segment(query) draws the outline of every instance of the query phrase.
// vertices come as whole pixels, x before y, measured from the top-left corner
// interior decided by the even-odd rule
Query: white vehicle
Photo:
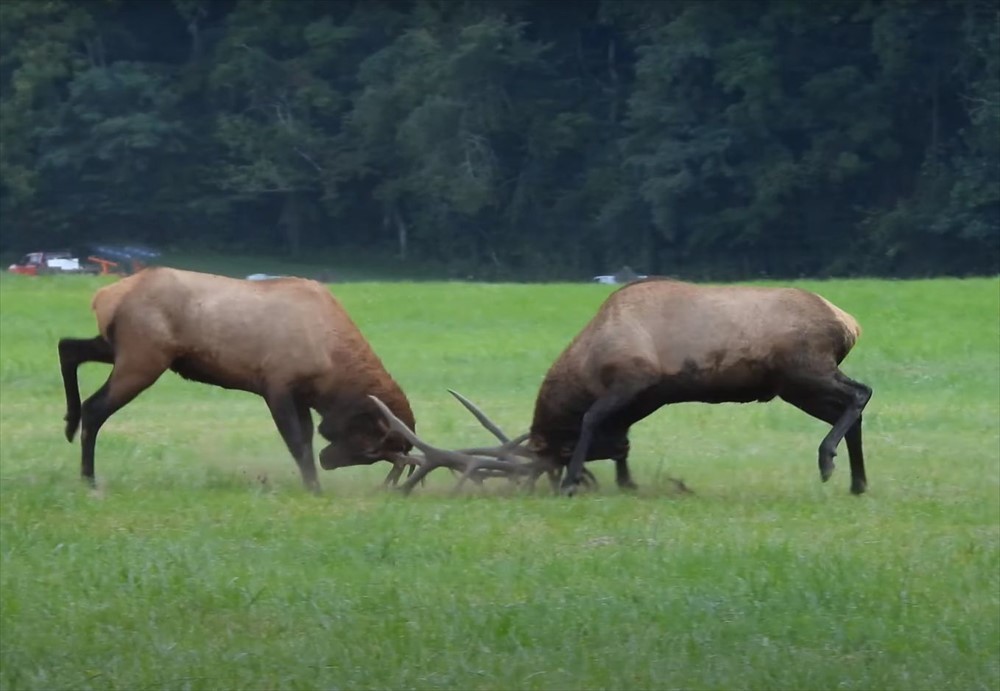
[[[614,274],[604,275],[597,275],[592,278],[593,282],[601,284],[623,284],[646,278],[648,276],[635,273],[630,267],[625,266],[620,270]]]

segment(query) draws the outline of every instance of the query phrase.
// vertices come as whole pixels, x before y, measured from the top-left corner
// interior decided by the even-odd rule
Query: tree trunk
[[[637,266],[638,270],[650,274],[656,274],[661,272],[661,252],[662,240],[651,224],[646,223],[645,226],[645,243],[646,247],[645,258],[645,266],[641,259]]]
[[[408,228],[398,208],[394,206],[392,212],[393,220],[396,226],[398,247],[398,255],[401,260],[407,259],[408,253]]]
[[[102,36],[98,36],[93,39],[86,40],[85,45],[89,61],[92,67],[98,67],[102,68],[106,67],[106,54]]]
[[[189,62],[194,63],[200,60],[202,53],[202,41],[197,17],[188,23],[187,29],[191,39],[191,44],[189,56]]]
[[[292,257],[299,257],[301,250],[301,210],[297,192],[291,192],[286,195],[279,223],[284,233],[288,252]]]
[[[612,125],[616,124],[618,120],[619,102],[620,81],[616,65],[616,42],[613,38],[609,41],[607,55],[608,69],[612,84],[610,109],[609,118]]]
[[[939,159],[940,106],[938,68],[935,63],[932,76],[931,91],[932,104],[931,115],[930,151],[936,167]]]

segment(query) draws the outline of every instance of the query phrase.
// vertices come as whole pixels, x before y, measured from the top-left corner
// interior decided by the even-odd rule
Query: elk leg
[[[845,439],[849,454],[851,473],[851,492],[857,496],[866,492],[867,484],[862,444],[862,415],[857,420],[846,433]]]
[[[831,473],[833,465],[832,459],[840,442],[851,430],[856,428],[855,438],[858,455],[852,454],[852,446],[849,441],[848,450],[850,457],[852,479],[851,484],[851,492],[855,494],[863,493],[867,485],[861,451],[861,424],[862,412],[872,396],[872,389],[845,376],[838,370],[835,374],[835,379],[840,387],[846,393],[847,405],[828,434],[821,443],[819,453],[821,469],[825,457]],[[824,480],[829,478],[828,473]]]
[[[318,494],[320,489],[318,480],[315,475],[316,470],[313,464],[311,441],[307,443],[302,424],[299,407],[289,393],[282,392],[265,396],[265,400],[271,413],[273,420],[289,451],[299,468],[303,483],[307,489]],[[310,418],[309,430],[311,439],[312,426]]]
[[[627,460],[627,452],[613,459],[615,463],[616,483],[619,488],[626,490],[636,490],[639,486],[632,480]]]
[[[541,473],[547,473],[552,490],[557,491],[560,484],[560,480],[563,475],[565,467],[560,467],[539,472],[530,479],[532,489],[535,482]],[[581,470],[580,479],[580,484],[587,487],[596,489],[599,485],[597,478],[585,465]]]
[[[623,489],[637,489],[637,485],[631,480],[627,461],[624,457],[614,459],[616,464],[616,484]],[[580,484],[591,489],[595,489],[599,488],[599,482],[596,476],[584,465],[580,474]],[[550,483],[554,492],[558,489],[561,476],[563,472],[563,468],[548,471]],[[532,489],[539,475],[535,475],[530,480]],[[547,471],[539,471],[540,474]]]
[[[295,405],[302,438],[301,455],[296,460],[305,486],[316,492],[321,491],[315,462],[313,444],[314,424],[309,406],[300,400],[296,400]]]
[[[110,416],[126,405],[143,391],[154,383],[167,368],[167,363],[156,363],[148,351],[142,354],[144,362],[134,364],[122,356],[117,360],[109,377],[99,390],[83,403],[81,414],[82,425],[81,438],[81,475],[92,487],[95,483],[95,451],[98,432]]]
[[[873,393],[872,389],[866,385],[851,379],[838,370],[835,375],[838,383],[850,389],[853,395],[853,407],[856,411],[856,418],[846,427],[845,434],[851,469],[851,492],[856,495],[863,494],[867,488],[867,481],[865,469],[862,442],[862,412],[870,400]]]
[[[833,473],[837,445],[849,433],[848,449],[851,460],[852,481],[851,492],[858,495],[865,491],[866,483],[861,445],[861,413],[873,394],[870,387],[850,379],[837,370],[829,380],[813,380],[809,386],[798,386],[794,392],[783,394],[782,398],[807,413],[832,425],[831,429],[821,442],[818,453],[818,462],[822,481],[827,481]]]
[[[111,346],[101,335],[90,339],[61,339],[58,344],[58,349],[66,399],[65,434],[67,441],[72,442],[80,425],[81,417],[81,403],[78,380],[78,366],[86,362],[99,362],[109,364],[114,364],[114,354]]]
[[[553,468],[546,471],[551,488],[553,492],[557,491],[559,487],[563,469],[561,468]]]
[[[529,490],[533,491],[538,479],[544,474],[547,478],[549,482],[551,490],[554,492],[558,491],[561,472],[561,467],[537,468],[529,478],[527,485]]]
[[[575,447],[561,486],[563,493],[569,496],[573,495],[581,481],[584,469],[584,465],[594,432],[608,417],[629,403],[635,397],[632,389],[621,388],[615,391],[610,392],[593,403],[583,418],[580,435]]]

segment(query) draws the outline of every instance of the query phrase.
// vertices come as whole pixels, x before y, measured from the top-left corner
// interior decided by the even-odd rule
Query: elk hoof
[[[621,490],[629,492],[633,492],[638,490],[638,486],[635,482],[631,480],[626,480],[628,481],[619,482],[618,486]]]
[[[66,423],[65,428],[65,436],[68,442],[72,443],[75,437],[80,422],[79,418],[72,418],[68,415],[63,419]]]
[[[572,484],[565,484],[561,486],[560,491],[562,495],[567,497],[571,497],[575,495],[579,489],[579,483],[574,483]]]
[[[820,464],[819,464],[822,482],[828,482],[834,471],[836,466],[831,457],[820,460]]]
[[[850,491],[853,494],[857,496],[866,492],[867,485],[865,480],[856,480],[852,480]]]

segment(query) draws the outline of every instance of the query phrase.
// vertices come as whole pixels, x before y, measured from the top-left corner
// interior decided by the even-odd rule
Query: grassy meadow
[[[452,478],[443,470],[407,499],[377,487],[389,466],[321,472],[324,495],[307,495],[260,398],[188,382],[171,373],[105,424],[97,448],[98,490],[86,490],[79,480],[79,446],[63,439],[63,396],[56,349],[58,337],[94,335],[89,298],[102,278],[0,276],[0,689],[841,689],[994,691],[1000,680],[1000,279],[802,282],[858,317],[865,332],[843,369],[876,391],[864,417],[869,494],[851,497],[845,447],[830,483],[820,483],[815,452],[828,427],[783,403],[666,407],[633,428],[632,467],[641,490],[634,496],[616,491],[611,462],[591,463],[602,488],[569,500],[547,494],[515,494],[498,485],[451,496]],[[550,363],[611,290],[608,286],[357,282],[332,287],[411,399],[422,438],[453,448],[487,442],[489,436],[445,391],[449,386],[465,393],[513,435],[527,429],[538,384]],[[101,385],[110,368],[94,364],[80,369],[84,397]],[[695,494],[678,496],[666,476],[681,477]]]

